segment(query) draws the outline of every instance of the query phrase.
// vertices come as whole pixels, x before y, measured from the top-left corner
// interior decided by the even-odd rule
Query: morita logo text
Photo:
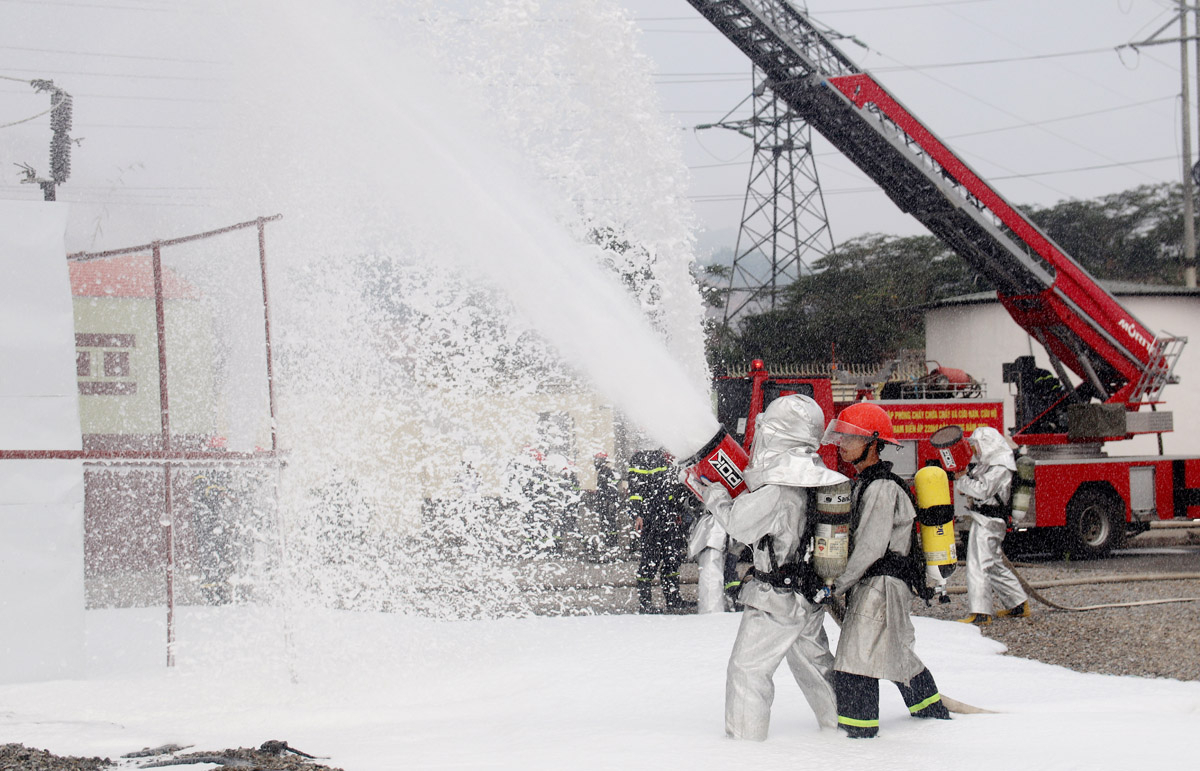
[[[1152,341],[1147,339],[1130,320],[1123,319],[1118,322],[1118,326],[1126,332],[1131,339],[1143,347],[1148,351],[1152,351]]]

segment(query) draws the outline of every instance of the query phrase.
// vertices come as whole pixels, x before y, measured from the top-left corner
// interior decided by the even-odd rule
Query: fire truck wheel
[[[1120,499],[1113,494],[1097,489],[1084,489],[1075,493],[1067,507],[1066,549],[1078,558],[1091,558],[1103,556],[1121,544],[1124,528],[1123,513]]]

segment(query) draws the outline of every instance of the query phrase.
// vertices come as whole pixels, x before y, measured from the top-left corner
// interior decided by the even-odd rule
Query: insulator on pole
[[[73,99],[70,94],[55,85],[52,80],[36,79],[29,82],[38,92],[50,92],[52,105],[50,121],[52,132],[50,144],[50,170],[49,179],[31,179],[27,181],[36,181],[43,189],[45,200],[50,201],[55,200],[55,187],[66,181],[70,174],[70,154],[71,140],[70,133],[73,123]]]

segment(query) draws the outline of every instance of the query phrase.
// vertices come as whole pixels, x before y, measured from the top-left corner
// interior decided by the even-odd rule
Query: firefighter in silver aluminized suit
[[[837,444],[841,460],[854,466],[857,472],[852,493],[851,543],[848,564],[833,586],[833,595],[847,594],[847,606],[837,650],[834,676],[838,713],[838,726],[852,738],[874,738],[879,732],[879,679],[895,681],[913,718],[950,719],[933,676],[915,653],[915,631],[910,616],[912,591],[904,578],[913,544],[914,506],[904,482],[891,473],[891,462],[880,460],[879,453],[884,444],[897,444],[888,414],[876,404],[864,401],[847,406],[828,426],[823,442]]]
[[[955,491],[966,497],[971,525],[966,560],[969,615],[958,621],[979,625],[990,624],[992,619],[992,590],[996,593],[1001,609],[996,615],[1000,617],[1027,617],[1031,613],[1028,598],[1015,574],[1004,564],[1001,547],[1007,530],[1012,480],[1016,467],[1013,454],[1002,435],[995,428],[980,426],[969,437],[974,463],[969,472],[961,471],[956,474]]]
[[[788,395],[775,399],[757,419],[757,427],[745,476],[748,489],[733,500],[719,483],[705,488],[704,503],[731,537],[753,547],[754,572],[739,595],[745,609],[727,668],[725,714],[727,735],[734,738],[764,740],[768,734],[774,691],[772,676],[784,658],[822,728],[836,728],[836,709],[832,681],[833,658],[823,626],[825,609],[809,601],[796,583],[808,545],[804,540],[810,503],[809,489],[845,482],[846,477],[825,467],[817,452],[825,418],[819,405],[806,395]]]

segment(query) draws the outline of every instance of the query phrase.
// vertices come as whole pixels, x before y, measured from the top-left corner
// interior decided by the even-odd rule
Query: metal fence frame
[[[147,244],[100,252],[79,252],[66,255],[67,260],[79,262],[151,252],[155,303],[161,420],[161,448],[156,450],[0,450],[0,460],[82,460],[86,466],[128,466],[161,468],[163,473],[166,540],[167,643],[166,663],[169,668],[175,666],[175,523],[171,477],[173,466],[263,464],[278,468],[279,454],[276,420],[276,405],[265,231],[266,224],[281,219],[280,213],[209,231],[172,239],[156,240]],[[252,452],[231,452],[218,449],[198,450],[176,449],[172,443],[166,338],[162,259],[162,249],[169,247],[202,240],[251,227],[257,229],[264,326],[271,440],[269,449]]]

